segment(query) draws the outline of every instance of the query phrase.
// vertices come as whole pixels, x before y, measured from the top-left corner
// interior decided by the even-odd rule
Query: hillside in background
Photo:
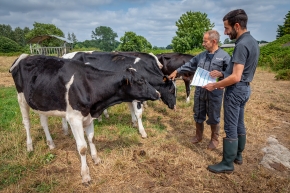
[[[260,51],[259,66],[273,70],[276,74],[275,78],[278,79],[290,80],[290,34],[287,34],[280,38],[272,42],[271,42],[264,46],[260,48]]]

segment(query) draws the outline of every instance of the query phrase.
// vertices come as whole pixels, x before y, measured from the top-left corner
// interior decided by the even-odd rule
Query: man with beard
[[[248,17],[244,10],[240,9],[231,11],[223,17],[224,27],[224,34],[228,35],[231,40],[236,39],[234,51],[229,65],[223,75],[224,79],[216,83],[211,83],[202,87],[210,91],[213,91],[218,88],[222,88],[226,87],[224,97],[224,101],[223,105],[224,109],[224,128],[226,136],[223,140],[223,158],[221,162],[217,164],[208,166],[208,170],[215,173],[230,173],[234,171],[234,163],[239,164],[243,163],[242,155],[246,142],[246,131],[244,123],[244,109],[251,93],[250,83],[253,79],[257,66],[259,55],[259,47],[257,41],[251,36],[249,31],[247,31],[247,23]],[[218,77],[222,76],[221,72],[214,71],[209,74],[214,77]]]
[[[196,136],[192,139],[192,143],[198,143],[202,140],[204,128],[204,120],[211,128],[211,139],[208,145],[208,149],[212,150],[217,148],[219,143],[218,139],[219,137],[219,130],[220,114],[222,102],[223,94],[224,91],[218,89],[214,91],[210,92],[197,85],[195,89],[194,100],[194,105],[193,109],[194,113],[194,119],[196,123]],[[169,75],[169,79],[175,78],[178,73],[180,75],[189,72],[195,72],[198,67],[210,71],[214,70],[218,72],[225,70],[229,63],[230,57],[228,53],[223,50],[218,46],[220,35],[216,30],[210,30],[205,32],[203,38],[203,42],[202,44],[206,50],[191,59],[186,63]],[[209,118],[206,121],[206,116]]]

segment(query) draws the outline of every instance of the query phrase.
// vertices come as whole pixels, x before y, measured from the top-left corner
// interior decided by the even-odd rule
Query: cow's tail
[[[14,68],[18,65],[20,61],[30,55],[26,54],[21,54],[19,58],[14,62],[9,70],[10,74],[12,72]]]

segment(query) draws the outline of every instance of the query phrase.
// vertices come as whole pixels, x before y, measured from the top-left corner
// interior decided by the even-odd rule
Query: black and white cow
[[[81,170],[82,182],[86,183],[91,180],[86,160],[87,144],[84,137],[84,129],[86,133],[90,147],[92,158],[97,165],[100,161],[93,141],[94,137],[94,130],[93,119],[97,118],[104,110],[110,106],[123,102],[130,102],[134,100],[157,100],[160,96],[159,92],[153,87],[133,68],[135,59],[119,58],[126,60],[126,65],[118,71],[108,71],[96,69],[90,65],[84,65],[81,61],[63,59],[47,56],[30,56],[23,54],[14,62],[10,69],[14,80],[18,95],[18,99],[25,129],[27,134],[27,151],[33,151],[32,141],[30,133],[29,108],[31,108],[43,117],[42,121],[45,121],[46,116],[58,116],[65,117],[69,123],[77,145],[77,148],[81,158]]]
[[[158,59],[163,66],[162,71],[165,75],[169,75],[175,70],[187,62],[195,56],[189,54],[175,53],[164,53],[162,54],[158,54],[156,55]],[[184,82],[186,90],[186,102],[189,102],[190,100],[190,84],[194,75],[194,74],[189,73],[187,74],[182,75],[182,78]]]
[[[63,56],[64,58],[71,57],[73,59],[81,61],[88,65],[91,65],[97,68],[104,70],[109,70],[118,71],[123,69],[125,64],[123,60],[118,59],[127,56],[131,56],[140,62],[132,66],[142,75],[148,80],[148,82],[160,92],[162,101],[171,109],[175,109],[176,105],[176,89],[175,82],[167,79],[158,67],[157,58],[151,55],[143,53],[127,52],[129,53],[121,52],[123,53],[115,52],[93,52],[89,53],[81,52],[76,53]],[[128,103],[129,108],[131,112],[132,122],[134,126],[138,125],[139,132],[143,138],[147,137],[142,121],[142,107],[140,102],[134,101],[132,103]],[[107,61],[115,61],[109,63]],[[140,57],[135,57],[138,55]]]

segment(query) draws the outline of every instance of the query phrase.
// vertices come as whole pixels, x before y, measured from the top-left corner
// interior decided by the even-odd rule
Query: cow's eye
[[[144,84],[145,80],[143,79],[139,79],[137,83],[140,85]]]

